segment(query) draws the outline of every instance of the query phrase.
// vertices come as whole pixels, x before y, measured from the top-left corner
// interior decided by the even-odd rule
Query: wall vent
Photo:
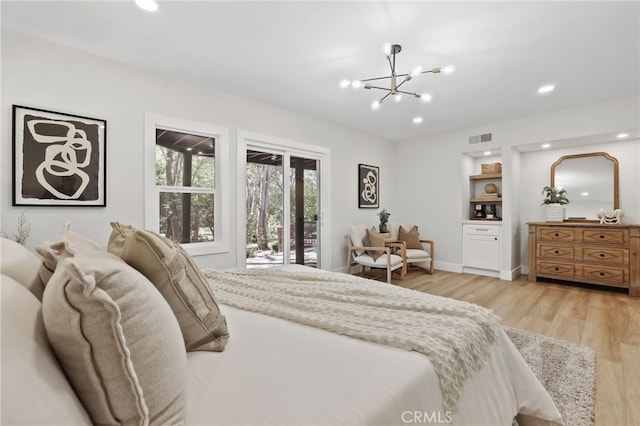
[[[492,133],[487,133],[485,134],[477,135],[469,137],[469,144],[485,143],[493,141],[492,140]]]

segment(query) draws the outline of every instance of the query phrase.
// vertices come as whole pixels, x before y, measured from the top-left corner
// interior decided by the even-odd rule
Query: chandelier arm
[[[387,97],[391,95],[391,91],[389,91],[385,96],[380,99],[379,103],[381,104]]]
[[[395,54],[393,54],[393,64],[390,56],[387,56],[387,58],[390,68],[392,74],[394,74],[395,70]]]
[[[366,89],[377,89],[387,91],[389,91],[389,88],[376,86],[368,86],[370,87],[366,87]]]
[[[395,90],[399,93],[401,93],[413,96],[418,96],[418,94],[414,92],[412,93],[413,92],[408,92],[399,90]]]
[[[397,84],[396,89],[403,85],[406,82],[410,80],[408,79],[403,80],[400,84]]]
[[[358,81],[365,82],[372,81],[376,80],[387,79],[391,78],[393,76],[383,76],[385,77],[380,77],[364,79]]]

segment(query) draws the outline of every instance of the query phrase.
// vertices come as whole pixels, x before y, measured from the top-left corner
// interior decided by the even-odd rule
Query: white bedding
[[[465,384],[455,414],[445,412],[442,407],[442,396],[434,368],[425,356],[419,353],[363,341],[295,323],[222,305],[222,309],[227,318],[231,336],[224,353],[192,352],[188,354],[189,380],[189,400],[187,408],[187,423],[191,425],[384,425],[420,424],[509,425],[516,413],[524,414],[520,424],[561,424],[561,418],[554,404],[505,334],[501,333],[492,349],[489,363]]]

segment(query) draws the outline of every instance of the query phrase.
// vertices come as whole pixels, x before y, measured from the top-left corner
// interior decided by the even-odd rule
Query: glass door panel
[[[319,160],[290,156],[289,178],[290,200],[289,216],[290,230],[289,247],[291,263],[301,264],[317,268],[319,248],[319,205]]]
[[[289,233],[285,232],[284,216],[284,180],[283,155],[276,153],[247,149],[246,159],[246,267],[263,267],[284,264],[285,247],[284,240]]]

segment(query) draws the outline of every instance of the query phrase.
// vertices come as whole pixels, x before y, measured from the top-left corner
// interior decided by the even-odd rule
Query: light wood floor
[[[512,282],[482,276],[437,271],[432,275],[413,271],[403,280],[392,280],[396,285],[477,304],[491,309],[502,318],[503,324],[593,348],[597,356],[595,425],[629,426],[640,425],[640,298],[631,298],[624,293],[604,288],[541,282],[529,283],[524,275]]]

